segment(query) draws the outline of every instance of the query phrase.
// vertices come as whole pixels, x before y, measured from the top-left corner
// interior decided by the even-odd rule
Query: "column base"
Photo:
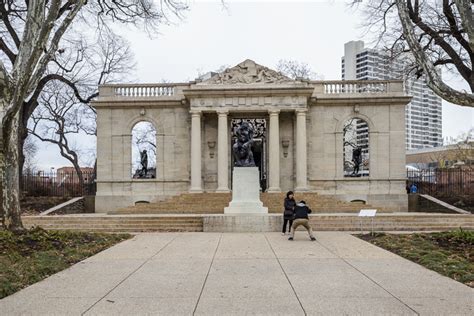
[[[200,188],[191,188],[189,191],[189,193],[203,193],[203,190]]]
[[[216,193],[230,193],[231,191],[227,188],[217,188],[215,192]]]
[[[307,187],[297,187],[293,190],[296,192],[305,192],[309,191],[309,188]]]
[[[280,188],[274,187],[273,188],[271,187],[267,189],[267,193],[278,193],[282,192]]]

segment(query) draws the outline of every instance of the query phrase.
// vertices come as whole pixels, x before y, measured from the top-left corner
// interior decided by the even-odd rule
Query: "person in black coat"
[[[291,227],[291,231],[290,235],[289,240],[293,240],[295,232],[296,229],[300,226],[301,226],[305,227],[311,240],[314,241],[316,240],[313,234],[312,229],[309,223],[309,214],[313,211],[307,206],[305,201],[299,201],[301,202],[297,203],[294,209],[294,221]]]
[[[288,191],[290,192],[287,192],[286,197],[284,201],[283,225],[282,230],[282,235],[284,235],[286,231],[287,224],[289,223],[288,229],[288,233],[290,233],[290,230],[292,226],[294,214],[294,209],[296,205],[296,202],[294,198],[294,194],[292,191]]]

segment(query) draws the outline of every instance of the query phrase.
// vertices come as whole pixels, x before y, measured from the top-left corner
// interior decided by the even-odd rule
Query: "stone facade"
[[[266,120],[263,162],[267,190],[271,192],[291,190],[316,192],[333,195],[346,201],[363,200],[372,205],[394,210],[407,210],[407,200],[405,185],[405,106],[411,99],[404,94],[402,81],[353,82],[292,80],[247,59],[242,63],[206,80],[179,84],[104,85],[100,87],[100,97],[93,103],[97,111],[98,140],[96,212],[107,212],[142,201],[155,201],[186,192],[230,192],[232,180],[231,151],[232,137],[230,122],[237,118],[260,118]],[[370,176],[357,178],[343,177],[343,144],[342,131],[345,121],[354,117],[365,120],[369,125]],[[156,179],[131,179],[131,132],[134,125],[141,121],[151,122],[156,129]]]

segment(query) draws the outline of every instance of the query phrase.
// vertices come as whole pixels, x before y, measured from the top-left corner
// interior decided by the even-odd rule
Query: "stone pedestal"
[[[260,200],[260,195],[259,172],[257,167],[236,167],[233,169],[232,188],[232,200],[229,204],[229,206],[224,209],[224,214],[264,214],[268,213],[268,208],[264,207],[262,202]]]

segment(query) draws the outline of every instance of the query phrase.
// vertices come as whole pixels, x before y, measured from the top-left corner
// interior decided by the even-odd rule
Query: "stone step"
[[[94,228],[103,228],[101,229],[110,228],[136,228],[134,227],[141,228],[167,228],[167,227],[175,229],[180,228],[184,229],[189,228],[202,228],[202,224],[194,224],[172,225],[158,225],[151,223],[147,223],[139,224],[133,223],[111,224],[92,224],[85,222],[87,223],[65,224],[56,224],[54,223],[42,224],[42,227],[46,229],[49,227],[60,227],[63,229],[82,228],[86,229],[89,228],[93,229]]]
[[[97,222],[84,220],[82,221],[50,221],[52,222],[44,221],[25,221],[24,223],[25,225],[30,224],[36,224],[41,225],[45,224],[60,225],[81,225],[82,223],[86,223],[89,225],[122,225],[126,223],[128,224],[135,225],[149,224],[150,225],[171,225],[175,226],[180,225],[202,225],[202,221],[187,221],[189,222],[182,221],[178,221],[174,222],[170,221],[166,222],[160,221],[137,221],[125,220],[121,222],[112,221],[110,222],[105,221]]]
[[[198,223],[202,222],[202,218],[198,219],[182,220],[175,220],[169,219],[165,220],[157,219],[127,219],[117,220],[113,219],[109,220],[105,219],[99,220],[87,220],[89,219],[75,220],[66,219],[60,220],[52,220],[50,221],[42,219],[40,220],[27,220],[23,222],[27,223],[31,222],[35,222],[42,223],[40,222],[49,223],[80,223],[85,222],[98,224],[107,223],[117,223],[119,224],[124,222],[137,223],[154,223],[161,224],[159,223],[167,224],[171,224],[194,223]]]
[[[443,224],[445,225],[437,224],[433,224],[413,223],[409,225],[402,223],[397,224],[393,223],[374,223],[374,227],[403,227],[407,228],[418,227],[449,227],[453,228],[464,227],[474,227],[473,223],[469,223],[465,223],[453,224]],[[360,227],[360,224],[342,223],[311,223],[312,227],[339,227]],[[362,227],[370,227],[372,224],[363,224]]]
[[[216,214],[223,213],[224,208],[227,207],[231,199],[231,193],[199,193],[197,194],[185,193],[174,197],[170,197],[162,201],[148,204],[142,204],[110,212],[110,214],[156,214],[173,213],[177,214],[181,213],[186,214]],[[357,212],[363,207],[370,208],[370,205],[357,204],[340,201],[327,195],[322,196],[316,193],[308,192],[297,194],[298,199],[304,199],[313,210],[318,213],[325,212]],[[260,196],[264,206],[268,207],[270,213],[279,213],[283,212],[283,200],[287,193],[262,193]]]
[[[128,233],[151,232],[202,232],[202,227],[200,228],[192,229],[188,228],[184,229],[176,228],[158,228],[154,227],[150,228],[145,228],[136,227],[132,228],[70,228],[66,230],[77,231],[99,232],[118,233]],[[47,230],[65,230],[64,228],[60,227],[51,227]]]
[[[110,212],[107,214],[115,215],[138,214],[198,214],[224,214],[223,210],[216,211],[214,210],[203,211],[197,210],[199,211],[193,210],[166,210],[150,209],[145,210],[126,210],[120,211]],[[313,209],[313,213],[344,213],[348,212],[355,213],[359,213],[360,209],[336,208],[333,209],[326,208],[322,209]],[[274,210],[269,210],[269,213],[274,214],[279,214],[284,212],[281,210],[276,211]]]
[[[200,215],[192,216],[172,215],[109,215],[99,216],[95,215],[73,216],[28,216],[22,217],[25,227],[40,226],[47,229],[84,230],[99,231],[123,232],[156,231],[193,231],[204,231],[204,218],[226,218],[232,222],[232,218],[217,215],[213,216]],[[374,218],[373,226],[375,231],[432,231],[456,229],[460,227],[464,229],[474,229],[474,215],[421,214],[400,213],[398,214],[382,214]],[[334,214],[312,215],[309,219],[314,230],[329,231],[359,231],[361,227],[365,231],[370,230],[372,226],[371,220],[367,218],[362,219],[353,214],[345,213],[343,214]],[[264,215],[274,223],[273,231],[278,231],[281,226],[282,215]],[[246,219],[252,222],[255,218],[255,223],[243,223],[256,227],[261,223],[259,218],[250,216]]]

